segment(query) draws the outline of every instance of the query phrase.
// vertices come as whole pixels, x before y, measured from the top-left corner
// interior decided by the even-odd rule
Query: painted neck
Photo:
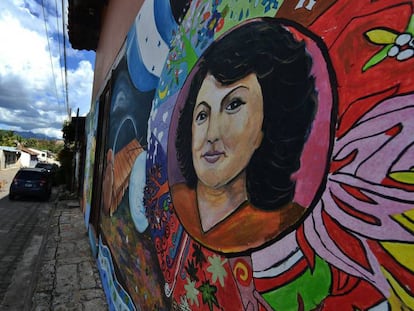
[[[246,175],[244,171],[229,183],[219,188],[211,188],[199,181],[197,185],[197,200],[202,228],[204,232],[208,231],[220,222],[226,218],[248,199],[246,187]]]

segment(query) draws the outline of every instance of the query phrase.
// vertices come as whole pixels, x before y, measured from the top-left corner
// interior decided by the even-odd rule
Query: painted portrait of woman
[[[296,186],[293,176],[301,166],[300,159],[311,129],[318,106],[318,95],[312,70],[312,59],[303,40],[297,40],[293,34],[277,20],[264,18],[250,21],[234,29],[215,42],[204,52],[190,76],[191,84],[183,99],[183,106],[180,110],[175,139],[176,158],[184,181],[171,186],[174,207],[186,231],[202,244],[215,250],[227,253],[238,252],[256,248],[285,234],[307,214],[308,207],[293,201]]]

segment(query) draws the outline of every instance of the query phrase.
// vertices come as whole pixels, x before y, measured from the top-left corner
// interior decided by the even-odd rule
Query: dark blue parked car
[[[16,174],[10,186],[9,197],[10,200],[14,200],[18,196],[34,196],[47,201],[51,194],[52,185],[52,181],[49,173],[46,169],[38,168],[21,168]]]

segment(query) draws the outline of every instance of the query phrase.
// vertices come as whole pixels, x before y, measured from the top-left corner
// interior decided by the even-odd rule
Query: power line
[[[62,10],[62,14],[63,42],[64,63],[65,83],[65,92],[66,98],[65,96],[66,107],[69,120],[70,118],[70,111],[68,93],[68,89],[67,70],[67,65],[66,46],[66,36],[65,25],[66,27],[65,21],[64,2],[64,0],[61,0]]]
[[[58,15],[59,17],[58,11],[58,7],[57,0],[55,0],[55,4],[56,20],[56,25],[58,37],[58,44],[60,61],[59,61],[61,77],[62,87],[62,94],[65,95],[65,83],[63,74],[62,63],[61,65],[62,55],[61,42],[59,33],[60,27],[58,21]],[[65,35],[64,31],[64,27],[62,24],[62,33],[64,37]],[[63,20],[63,15],[64,11],[63,10],[63,5],[62,8],[62,22]],[[64,95],[64,100],[66,105],[65,97]]]
[[[56,98],[59,104],[59,98],[58,94],[56,81],[53,64],[51,51],[50,47],[48,31],[47,26],[46,16],[45,12],[45,8],[43,0],[42,1],[42,7],[44,23],[46,36],[49,54],[50,61],[51,65],[52,75],[54,83],[55,88]]]

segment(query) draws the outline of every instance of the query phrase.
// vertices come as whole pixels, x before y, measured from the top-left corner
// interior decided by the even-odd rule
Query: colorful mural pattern
[[[286,1],[193,0],[179,25],[170,18],[164,24],[153,10],[156,0],[146,1],[142,13],[153,22],[147,31],[155,41],[162,37],[163,56],[144,54],[146,38],[139,26],[139,16],[128,37],[125,67],[114,74],[117,78],[127,74],[132,83],[126,88],[134,88],[135,97],[118,97],[122,92],[114,91],[112,105],[119,108],[110,125],[111,138],[107,150],[111,148],[115,155],[133,140],[138,140],[146,153],[146,162],[138,166],[137,175],[131,175],[132,167],[126,168],[122,194],[112,211],[103,215],[101,225],[103,238],[99,246],[99,263],[112,309],[205,310],[337,310],[339,304],[342,310],[410,310],[414,308],[414,150],[413,35],[413,2],[379,1],[331,1],[327,4],[312,0],[299,0],[294,7]],[[323,136],[311,137],[305,150],[294,199],[308,209],[299,223],[291,225],[288,231],[252,248],[248,246],[241,251],[225,251],[192,234],[183,224],[183,215],[177,215],[177,201],[172,195],[173,176],[180,175],[180,168],[171,164],[177,119],[176,108],[180,105],[188,83],[192,78],[199,59],[212,43],[253,19],[261,17],[280,19],[294,36],[304,40],[312,57],[319,97],[318,110],[312,129]],[[139,130],[119,129],[118,120],[128,113],[139,124],[148,124]],[[151,109],[145,120],[136,116],[141,110],[129,111],[135,105],[143,105]],[[126,188],[133,184],[130,178],[144,179],[146,184],[129,193]],[[233,225],[248,233],[253,231],[235,219]],[[321,162],[321,156],[327,162],[315,172],[312,163]],[[125,140],[120,147],[115,147],[115,135]],[[150,79],[138,81],[143,68]],[[310,189],[314,177],[322,188]],[[139,209],[138,221],[132,217],[134,207]],[[172,8],[163,5],[164,14]]]

